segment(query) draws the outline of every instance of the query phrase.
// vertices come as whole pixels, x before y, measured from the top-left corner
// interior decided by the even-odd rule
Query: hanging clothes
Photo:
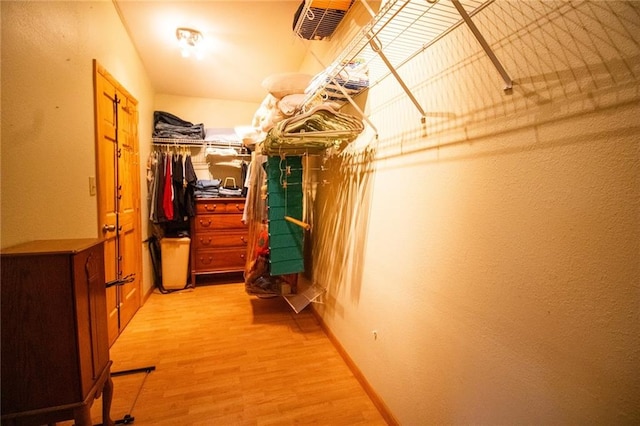
[[[190,154],[186,153],[179,154],[164,152],[152,152],[149,157],[147,167],[148,200],[149,208],[149,220],[155,224],[167,224],[178,225],[188,223],[188,219],[195,216],[195,192],[197,181],[197,177]]]
[[[172,174],[173,198],[174,220],[179,221],[183,221],[187,220],[186,210],[184,202],[184,177],[183,158],[181,154],[179,155],[174,155],[172,162]]]
[[[149,209],[149,219],[153,222],[155,222],[156,214],[155,195],[156,197],[156,187],[157,183],[156,178],[157,171],[158,155],[156,152],[152,152],[148,158],[147,167],[147,176],[146,174],[148,192],[147,193]]]
[[[248,188],[248,163],[245,161],[243,161],[241,167],[241,177],[242,187],[241,194],[242,198],[247,196]]]
[[[164,212],[163,203],[164,192],[165,178],[166,160],[167,156],[166,153],[161,153],[158,162],[156,169],[157,170],[156,177],[155,207],[155,212],[156,216],[154,222],[159,223],[166,222],[167,218]]]
[[[174,219],[173,202],[173,196],[172,171],[172,155],[168,154],[165,161],[165,168],[164,191],[162,201],[162,206],[164,210],[165,217],[170,221]]]
[[[189,217],[195,217],[195,191],[197,180],[198,180],[197,175],[193,166],[192,160],[190,155],[187,155],[185,159],[184,177],[186,184],[184,199],[186,214]]]
[[[279,122],[268,132],[263,144],[263,153],[274,156],[287,155],[302,155],[306,153],[318,153],[332,147],[340,147],[353,141],[364,129],[362,121],[354,116],[339,112],[327,105],[322,104],[313,108],[308,112],[296,115]]]

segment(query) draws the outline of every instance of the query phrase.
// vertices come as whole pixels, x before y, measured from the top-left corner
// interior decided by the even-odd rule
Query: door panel
[[[120,152],[118,173],[119,177],[118,181],[122,188],[119,192],[119,236],[120,252],[129,254],[122,258],[120,266],[122,277],[133,276],[133,281],[121,287],[120,302],[120,318],[121,328],[127,325],[140,305],[140,286],[138,268],[141,263],[140,258],[141,242],[139,221],[140,215],[139,204],[139,191],[127,190],[127,188],[139,188],[139,168],[137,138],[137,116],[135,107],[124,94],[119,94],[120,100],[118,117],[119,123],[119,140]]]
[[[139,162],[137,131],[137,102],[110,74],[94,61],[96,132],[97,182],[99,229],[105,240],[105,278],[107,282],[117,280],[130,281],[123,285],[113,286],[107,289],[108,332],[110,345],[115,341],[121,331],[131,319],[141,304],[141,248]]]
[[[121,328],[124,328],[133,317],[140,304],[139,280],[136,271],[136,266],[138,259],[134,256],[125,256],[120,265],[122,269],[122,276],[126,277],[135,274],[133,282],[123,285],[120,289],[120,320]],[[140,246],[140,240],[134,231],[132,227],[125,226],[120,235],[120,239],[121,251],[127,253],[134,253]]]
[[[116,137],[116,118],[114,106],[116,101],[116,93],[112,85],[101,74],[96,74],[96,100],[97,144],[96,148],[97,162],[97,174],[96,178],[97,186],[99,226],[102,237],[106,240],[104,244],[105,278],[107,282],[116,280],[118,273],[117,256],[117,213],[115,168],[115,160],[117,154]],[[111,287],[106,290],[109,344],[113,343],[119,334],[119,308],[117,287]]]
[[[116,287],[111,287],[106,289],[106,306],[108,318],[107,324],[108,328],[109,344],[111,345],[115,340],[119,334],[119,307],[117,289]],[[116,267],[117,268],[115,260],[117,255],[116,245],[117,243],[115,238],[109,238],[105,240],[104,250],[105,262],[105,279],[107,282],[115,280],[117,275]]]

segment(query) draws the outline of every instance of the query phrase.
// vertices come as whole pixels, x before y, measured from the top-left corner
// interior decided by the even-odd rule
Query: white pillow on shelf
[[[303,93],[313,77],[312,75],[304,73],[291,72],[287,73],[274,74],[264,79],[261,86],[277,99],[281,99],[287,95]]]

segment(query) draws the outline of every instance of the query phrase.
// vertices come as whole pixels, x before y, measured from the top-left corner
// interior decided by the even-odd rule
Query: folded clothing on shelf
[[[187,139],[202,140],[205,138],[204,124],[194,124],[184,120],[170,113],[162,111],[154,111],[154,125],[153,138]]]
[[[221,181],[218,179],[211,179],[207,180],[197,180],[194,192],[194,196],[198,198],[211,198],[219,196],[219,192]]]
[[[368,67],[364,59],[360,58],[355,58],[350,60],[335,64],[315,76],[305,91],[308,94],[319,93],[324,101],[330,101],[342,105],[348,102],[345,92],[349,96],[355,96],[365,89],[369,87],[369,82]]]

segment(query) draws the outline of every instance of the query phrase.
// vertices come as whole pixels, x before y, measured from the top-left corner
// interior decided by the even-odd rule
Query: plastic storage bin
[[[185,237],[181,238],[164,238],[160,240],[161,248],[162,278],[162,286],[166,289],[180,289],[185,288],[187,283],[190,246],[190,238]]]

